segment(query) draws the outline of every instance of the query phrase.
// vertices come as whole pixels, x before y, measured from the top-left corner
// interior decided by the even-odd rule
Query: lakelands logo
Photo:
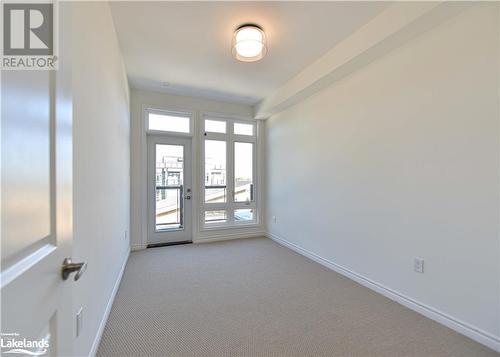
[[[3,46],[2,69],[55,69],[55,66],[57,58],[54,54],[54,13],[53,4],[49,3],[3,3]]]
[[[1,354],[19,354],[33,356],[39,356],[43,355],[47,353],[49,348],[49,343],[48,338],[44,338],[36,340],[30,340],[25,338],[21,338],[18,333],[0,333],[0,340]]]

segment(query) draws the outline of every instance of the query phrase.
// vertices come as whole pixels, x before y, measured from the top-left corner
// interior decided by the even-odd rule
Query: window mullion
[[[256,137],[245,136],[239,135],[233,135],[233,140],[237,142],[241,142],[256,143]]]
[[[228,138],[227,142],[228,170],[228,178],[227,182],[228,186],[228,223],[233,225],[234,221],[234,144],[233,125],[232,121],[228,120]]]

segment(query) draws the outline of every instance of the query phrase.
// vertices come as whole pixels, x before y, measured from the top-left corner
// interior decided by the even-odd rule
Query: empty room
[[[358,1],[2,1],[1,122],[0,352],[6,356],[254,357],[401,356],[500,356],[500,2]]]

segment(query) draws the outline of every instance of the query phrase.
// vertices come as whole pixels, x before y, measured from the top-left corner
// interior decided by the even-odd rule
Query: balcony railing
[[[157,194],[155,215],[156,217],[155,223],[156,231],[163,231],[181,229],[184,225],[184,190],[183,185],[156,185],[156,190]],[[209,185],[205,187],[205,202],[227,202],[227,185]],[[253,201],[254,191],[253,184],[247,183],[235,188],[234,197],[249,190],[250,201]],[[207,190],[213,190],[213,193],[208,193]],[[213,221],[219,220],[214,217]],[[175,192],[172,195],[168,192]],[[225,216],[223,220],[227,220]],[[160,196],[158,199],[158,193]]]
[[[184,220],[183,213],[183,206],[184,202],[183,195],[183,185],[156,185],[156,191],[159,192],[166,191],[165,198],[156,200],[156,222],[155,220],[156,231],[179,229],[183,227]],[[177,192],[172,195],[167,194],[171,191]]]
[[[212,202],[227,202],[226,196],[227,194],[227,185],[205,185],[205,202],[209,203]],[[254,201],[254,185],[251,183],[246,183],[242,185],[235,188],[234,197],[236,197],[240,194],[245,192],[248,187],[249,191],[249,201]],[[208,191],[210,190],[214,190],[210,193]]]

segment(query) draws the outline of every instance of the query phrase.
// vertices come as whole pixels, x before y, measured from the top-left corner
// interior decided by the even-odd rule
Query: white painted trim
[[[249,238],[264,237],[266,236],[266,232],[262,231],[259,231],[255,232],[251,232],[253,233],[246,232],[230,234],[224,235],[224,234],[207,237],[199,238],[193,241],[194,244],[208,243],[212,242],[228,240],[241,239]]]
[[[147,135],[169,135],[179,137],[194,137],[194,129],[195,113],[192,111],[187,111],[167,110],[167,109],[155,106],[147,106],[145,110],[146,111],[145,116],[145,130]],[[155,130],[149,129],[148,124],[149,114],[153,114],[166,115],[178,116],[190,119],[189,120],[189,133],[171,131],[163,130]]]
[[[279,244],[292,250],[334,271],[345,276],[366,287],[404,306],[429,318],[494,350],[500,353],[500,337],[491,334],[481,329],[471,325],[439,310],[418,301],[394,290],[353,271],[345,267],[335,263],[284,239],[284,238],[267,231],[266,236]]]
[[[201,111],[200,116],[199,130],[198,134],[200,149],[199,165],[198,166],[200,177],[198,190],[200,197],[197,210],[198,214],[198,234],[220,229],[236,229],[243,228],[247,225],[255,227],[261,227],[261,201],[260,189],[261,177],[264,173],[261,169],[264,165],[260,162],[261,158],[259,151],[261,137],[259,134],[260,125],[259,121],[240,116],[231,116],[227,114]],[[227,202],[223,203],[205,203],[204,199],[205,195],[205,185],[204,181],[205,173],[205,166],[204,164],[205,156],[204,140],[218,140],[226,142],[226,176]],[[234,181],[235,159],[234,153],[236,142],[253,144],[253,168],[254,200],[247,205],[243,202],[234,202]],[[204,216],[204,212],[211,210],[225,210],[227,213],[227,219],[225,223],[211,225],[205,223]],[[226,133],[205,133],[205,119],[210,119],[224,121],[226,122]],[[252,221],[239,224],[234,221],[234,211],[237,209],[253,209],[255,213]],[[252,136],[234,135],[234,123],[250,123],[254,125]]]
[[[148,196],[154,199],[148,200],[147,225],[148,234],[147,239],[147,244],[154,244],[181,241],[192,240],[192,222],[193,218],[192,213],[192,200],[184,200],[184,225],[182,229],[170,230],[156,230],[155,216],[156,208],[155,191],[156,183],[155,185],[156,145],[174,145],[183,147],[184,157],[184,164],[183,169],[184,180],[183,184],[186,189],[192,190],[193,185],[192,174],[192,138],[169,135],[148,135],[147,139],[148,149],[148,177],[147,188]],[[193,190],[190,194],[184,191],[183,196],[186,194],[193,196]]]
[[[21,276],[30,269],[57,250],[56,246],[52,244],[46,244],[41,247],[30,254],[21,259],[11,266],[4,270],[4,272],[0,273],[0,288],[3,289],[10,283]]]
[[[250,122],[254,123],[258,120],[255,119],[251,116],[247,116],[235,114],[216,112],[205,111],[201,111],[200,116],[200,120],[203,121],[206,119],[221,120],[234,120],[245,123],[246,122]],[[204,128],[204,124],[202,127]]]
[[[212,231],[223,231],[232,230],[253,229],[257,229],[262,227],[257,223],[255,219],[251,221],[241,222],[233,222],[232,226],[223,223],[219,224],[215,223],[213,224],[205,224],[203,228],[199,231],[206,233]],[[248,206],[244,207],[238,207],[235,209],[252,209],[256,210],[254,206]],[[221,210],[226,210],[226,208],[222,206]],[[209,209],[218,210],[214,207]]]
[[[500,230],[499,228],[497,232],[498,236],[498,240],[499,246],[498,244],[499,252],[499,257],[500,255]],[[499,123],[500,121],[500,91],[498,92],[499,96],[498,101],[499,109],[498,107],[499,119]],[[500,19],[500,5],[497,4],[497,19]],[[498,63],[499,67],[498,78],[498,82],[500,85],[500,60]],[[498,318],[500,322],[500,302],[499,300],[498,313]],[[499,26],[498,37],[499,42],[498,44],[500,48],[500,28]],[[498,177],[500,177],[500,164],[498,167],[498,171],[497,171],[499,175]],[[499,220],[499,226],[498,226],[500,229],[500,214],[498,218]],[[497,198],[499,199],[498,203],[500,206],[500,196]],[[498,134],[500,140],[500,130]],[[500,274],[500,270],[499,268],[499,272]],[[499,184],[500,186],[500,181]]]
[[[191,222],[191,228],[192,236],[197,228],[194,224],[197,212],[195,211],[196,201],[198,194],[197,189],[193,180],[196,174],[196,158],[195,145],[197,145],[197,140],[196,135],[198,128],[199,115],[198,111],[172,106],[167,106],[143,103],[141,106],[141,115],[140,152],[141,161],[140,164],[141,172],[140,189],[142,193],[140,196],[140,205],[142,208],[141,220],[140,224],[142,235],[140,245],[134,245],[130,250],[139,250],[144,249],[148,246],[149,228],[149,213],[148,215],[149,205],[148,201],[149,193],[148,183],[149,179],[148,154],[148,139],[153,133],[148,131],[147,123],[149,110],[174,113],[183,113],[191,115],[190,128],[191,131],[189,135],[180,135],[183,133],[163,132],[155,132],[157,136],[162,136],[176,138],[191,138],[191,178],[192,196],[191,213],[192,217]]]
[[[148,229],[147,204],[147,186],[148,182],[147,175],[147,144],[148,140],[147,125],[147,109],[151,109],[170,112],[193,113],[192,159],[192,228],[192,238],[193,242],[212,237],[209,230],[203,230],[200,217],[203,211],[200,207],[200,203],[202,196],[199,188],[203,186],[202,165],[202,142],[204,138],[202,134],[203,122],[203,115],[209,115],[225,120],[229,119],[252,122],[256,125],[256,134],[252,139],[247,141],[255,140],[256,144],[256,154],[257,167],[255,168],[256,184],[255,192],[256,196],[255,205],[258,206],[259,202],[263,202],[262,194],[259,188],[263,184],[264,164],[264,155],[259,143],[261,137],[261,121],[256,121],[250,116],[225,112],[212,112],[194,108],[188,109],[176,106],[152,104],[148,101],[139,104],[141,122],[140,129],[139,148],[140,160],[139,164],[140,170],[140,178],[138,188],[140,192],[139,197],[139,205],[142,209],[140,215],[139,229],[142,235],[139,242],[135,242],[131,247],[131,251],[145,249],[147,246]],[[251,227],[237,226],[227,227],[227,230],[232,229],[238,230],[251,229],[258,229],[264,236],[263,227],[261,223],[263,216],[261,212],[264,208],[260,207],[256,210],[256,221]],[[237,237],[252,234],[252,231],[234,233]],[[177,137],[177,135],[168,133],[166,136]],[[221,235],[228,236],[228,235],[221,231]],[[134,111],[133,115],[137,115]]]
[[[107,322],[110,312],[122,279],[126,265],[128,261],[130,253],[130,250],[128,250],[114,286],[103,316],[102,318],[89,354],[90,357],[94,357],[96,354]]]

